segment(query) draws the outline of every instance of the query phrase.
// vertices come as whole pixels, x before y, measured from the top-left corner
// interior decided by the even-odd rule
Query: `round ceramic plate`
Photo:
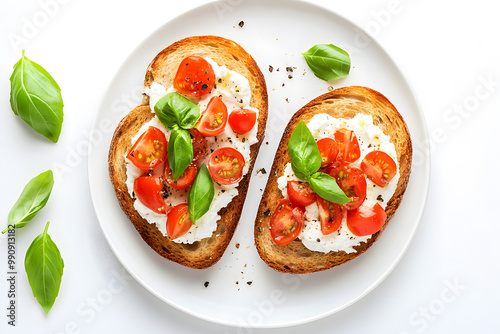
[[[398,263],[410,243],[420,219],[426,198],[429,181],[429,160],[424,143],[428,142],[425,122],[417,101],[407,81],[390,57],[373,39],[352,23],[329,10],[301,2],[281,0],[215,2],[195,9],[167,23],[143,41],[127,59],[112,81],[93,123],[89,156],[89,178],[92,198],[98,219],[110,246],[123,265],[144,287],[169,304],[197,317],[222,324],[249,327],[270,327],[287,326],[307,322],[335,313],[357,301],[378,285]],[[220,261],[208,270],[195,270],[172,263],[159,256],[144,242],[121,210],[108,177],[107,156],[112,133],[121,118],[141,101],[142,84],[147,66],[157,53],[173,42],[188,36],[207,34],[221,36],[235,41],[241,45],[254,57],[265,76],[269,95],[269,116],[265,139],[257,160],[239,226],[229,247]],[[259,257],[253,243],[253,226],[258,204],[270,170],[276,148],[285,126],[295,111],[315,97],[331,89],[349,85],[362,85],[378,90],[390,99],[404,117],[409,127],[414,145],[414,167],[407,190],[399,210],[381,237],[368,252],[348,263],[324,272],[298,276],[279,273],[269,268]],[[352,60],[352,68],[349,76],[341,80],[326,82],[314,77],[300,54],[318,43],[332,43],[348,51]],[[105,138],[97,142],[103,144],[93,145],[92,138]]]

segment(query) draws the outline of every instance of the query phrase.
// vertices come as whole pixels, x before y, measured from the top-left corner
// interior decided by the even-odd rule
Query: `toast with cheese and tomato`
[[[110,178],[120,205],[143,239],[151,248],[164,258],[188,267],[202,269],[212,266],[221,258],[234,233],[240,218],[255,160],[265,132],[268,109],[268,97],[264,78],[255,60],[238,43],[216,36],[194,36],[177,41],[159,52],[147,68],[144,81],[145,93],[144,101],[121,120],[113,135],[108,158]]]
[[[326,270],[351,260],[363,253],[378,239],[400,204],[409,180],[412,158],[412,145],[409,130],[403,118],[390,101],[379,92],[365,87],[352,86],[337,89],[315,98],[295,113],[288,124],[279,145],[268,181],[257,214],[254,231],[255,243],[259,254],[269,267],[281,272],[299,274]]]

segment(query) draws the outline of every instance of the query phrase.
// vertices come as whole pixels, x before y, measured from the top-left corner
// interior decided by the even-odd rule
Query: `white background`
[[[411,0],[313,1],[344,16],[363,28],[385,48],[408,78],[418,96],[427,121],[430,138],[432,170],[428,202],[414,240],[399,265],[377,288],[361,300],[341,312],[314,322],[284,329],[231,328],[196,319],[162,302],[128,276],[108,246],[93,211],[88,184],[86,154],[77,153],[85,146],[93,117],[112,78],[123,61],[143,39],[169,20],[208,1],[172,2],[157,0],[133,1],[29,0],[3,3],[0,15],[1,28],[0,35],[1,50],[0,85],[1,107],[0,134],[4,143],[3,152],[0,211],[0,225],[7,225],[7,214],[23,187],[30,178],[50,168],[57,170],[60,177],[48,203],[31,224],[16,233],[18,265],[16,328],[7,325],[6,236],[0,236],[0,333],[130,333],[144,331],[171,333],[298,333],[308,332],[323,333],[444,333],[495,332],[500,298],[500,271],[499,220],[494,212],[499,199],[498,153],[500,115],[498,111],[500,104],[500,54],[498,9],[489,1],[447,1]],[[20,57],[22,49],[26,49],[27,56],[47,69],[63,89],[65,116],[61,138],[55,145],[40,137],[12,113],[9,103],[9,78],[14,64]],[[50,234],[61,250],[66,264],[60,294],[49,315],[45,315],[33,297],[22,264],[26,250],[47,220],[51,220]],[[226,0],[229,5],[239,2]]]

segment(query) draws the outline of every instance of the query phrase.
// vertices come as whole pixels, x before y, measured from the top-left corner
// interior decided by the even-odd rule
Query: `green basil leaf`
[[[37,236],[28,248],[25,258],[25,268],[32,291],[34,296],[42,307],[47,314],[52,307],[58,294],[63,273],[64,263],[57,245],[53,242],[50,236],[47,232],[49,226],[48,222],[43,233]]]
[[[326,200],[334,203],[343,204],[347,203],[351,201],[351,199],[345,195],[341,188],[337,185],[336,179],[329,175],[321,172],[317,172],[310,176],[308,180],[309,184],[311,188],[317,195]]]
[[[8,217],[9,227],[2,231],[2,233],[7,232],[9,228],[23,228],[36,214],[40,210],[45,206],[50,196],[54,182],[52,169],[47,171],[42,173],[32,179],[27,183],[18,199],[10,211]]]
[[[190,190],[188,197],[188,207],[191,219],[194,225],[197,220],[203,216],[209,209],[213,199],[215,190],[214,189],[214,184],[207,167],[204,163],[200,168],[193,184]]]
[[[200,107],[186,98],[177,93],[170,93],[161,98],[154,106],[154,110],[159,119],[166,127],[171,129],[175,125],[184,129],[189,129],[195,126],[200,116]]]
[[[169,165],[172,170],[172,175],[174,180],[177,180],[184,172],[188,166],[192,163],[194,155],[192,143],[190,133],[186,130],[175,126],[171,132],[167,150],[168,154]]]
[[[351,60],[349,54],[342,49],[332,44],[318,44],[309,49],[308,51],[302,54],[304,57],[306,62],[315,75],[321,79],[326,80],[330,80],[342,78],[349,74],[351,65]]]
[[[291,163],[293,171],[299,179],[306,180],[321,167],[321,156],[315,140],[305,122],[301,120],[292,134],[288,144],[288,148],[291,159]]]
[[[25,57],[23,49],[22,57],[14,66],[14,70],[10,78],[11,85],[10,100],[11,107],[15,114],[22,119],[37,132],[53,142],[57,142],[61,132],[63,120],[63,102],[60,88],[56,82],[52,77],[44,68]]]

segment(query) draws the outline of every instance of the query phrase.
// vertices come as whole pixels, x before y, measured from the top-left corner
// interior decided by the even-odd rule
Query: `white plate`
[[[352,23],[330,11],[307,3],[282,0],[260,0],[256,1],[227,1],[209,4],[191,11],[169,22],[151,35],[129,56],[112,82],[93,123],[89,156],[89,178],[92,198],[97,216],[109,244],[122,264],[144,287],[169,304],[197,317],[221,324],[249,327],[278,327],[308,322],[334,313],[354,303],[376,287],[391,271],[402,257],[410,242],[420,219],[426,198],[429,181],[429,158],[426,153],[427,133],[424,119],[416,98],[403,75],[385,51],[373,40]],[[193,270],[170,262],[159,256],[146,245],[121,211],[108,178],[107,163],[108,146],[114,129],[121,118],[139,102],[143,79],[147,65],[159,51],[176,40],[189,36],[204,34],[218,35],[238,42],[255,58],[266,78],[270,105],[265,144],[261,147],[239,227],[223,258],[212,268],[205,270]],[[380,91],[392,101],[406,120],[414,143],[414,165],[409,185],[401,207],[378,242],[366,253],[349,263],[324,272],[298,276],[282,274],[269,269],[259,257],[253,245],[253,224],[259,200],[267,178],[255,172],[260,167],[269,171],[276,148],[284,127],[293,113],[313,98],[326,92],[329,85],[336,87],[351,85],[364,85]],[[353,68],[348,78],[328,83],[314,77],[300,54],[317,43],[333,43],[347,50],[351,54]],[[285,67],[294,67],[293,73],[288,73]],[[243,28],[237,24],[244,21]]]

